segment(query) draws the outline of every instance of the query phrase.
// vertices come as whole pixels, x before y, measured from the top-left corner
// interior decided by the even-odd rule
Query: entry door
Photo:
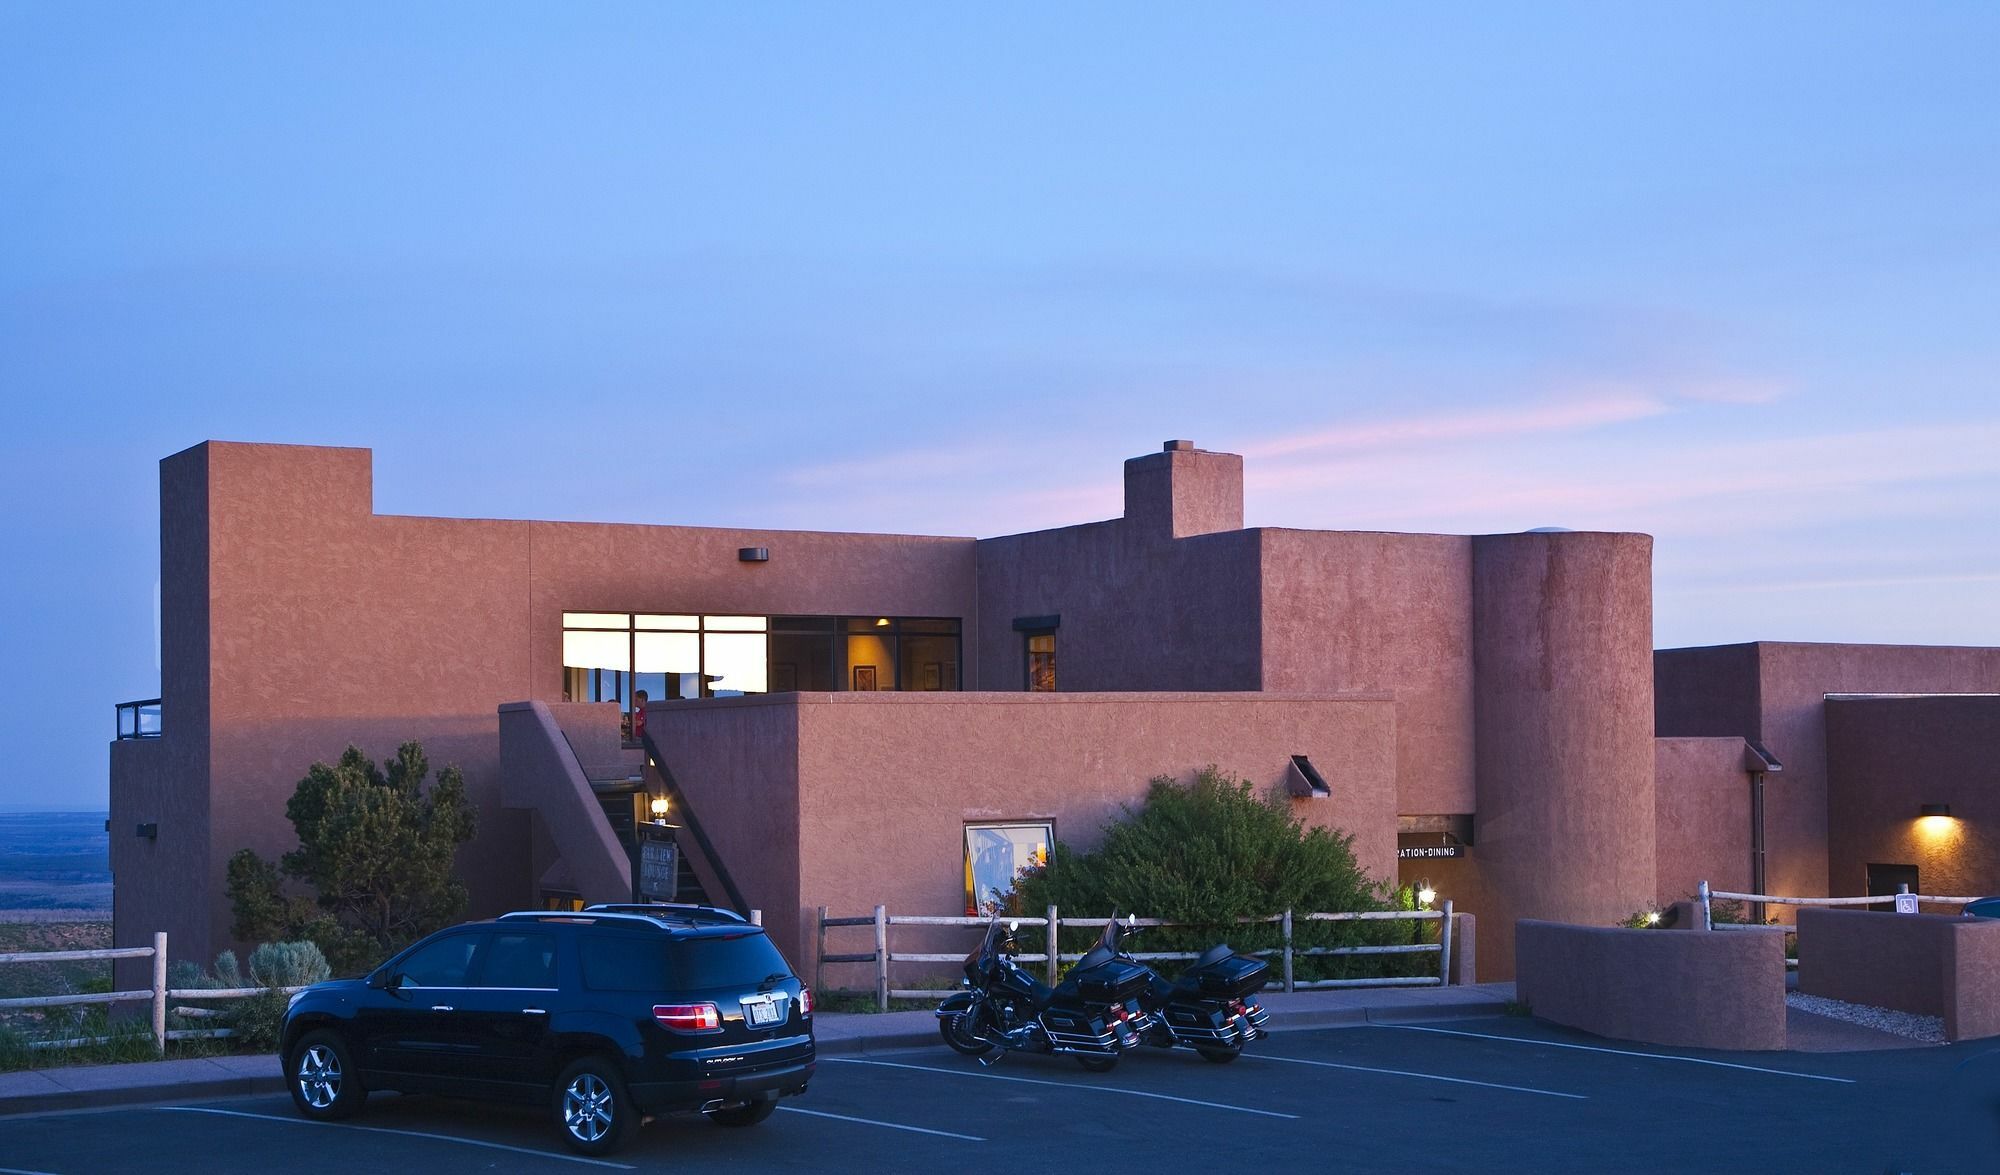
[[[1871,863],[1866,866],[1868,896],[1894,896],[1905,884],[1911,894],[1920,893],[1917,866],[1904,864],[1883,864]],[[1893,908],[1885,905],[1868,907],[1879,910]]]

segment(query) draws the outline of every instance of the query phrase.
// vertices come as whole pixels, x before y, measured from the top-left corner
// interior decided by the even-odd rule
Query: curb
[[[0,1098],[0,1118],[24,1115],[161,1103],[169,1101],[231,1097],[286,1093],[287,1086],[283,1076],[275,1074],[268,1076],[246,1076],[208,1079],[172,1084],[155,1083],[135,1086],[22,1095]]]

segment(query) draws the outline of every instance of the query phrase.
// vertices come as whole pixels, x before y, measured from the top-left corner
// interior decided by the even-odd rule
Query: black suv
[[[768,1118],[780,1097],[803,1093],[816,1065],[809,993],[762,930],[728,911],[707,907],[629,905],[580,911],[515,913],[438,932],[391,958],[364,979],[316,984],[291,998],[280,1050],[293,1101],[308,1119],[337,1119],[357,1112],[374,1089],[548,1104],[569,1145],[587,1154],[609,1153],[628,1140],[646,1115],[695,1110],[726,1126],[751,1126]]]

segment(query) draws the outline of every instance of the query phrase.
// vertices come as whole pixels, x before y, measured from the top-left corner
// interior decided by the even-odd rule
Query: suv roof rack
[[[528,921],[573,923],[580,922],[594,923],[598,922],[640,924],[659,929],[669,929],[671,925],[668,919],[628,912],[598,911],[562,911],[531,910],[503,913],[495,921]]]
[[[735,911],[720,907],[688,903],[600,903],[587,906],[583,913],[607,913],[640,915],[649,917],[710,923],[749,924],[749,920]]]

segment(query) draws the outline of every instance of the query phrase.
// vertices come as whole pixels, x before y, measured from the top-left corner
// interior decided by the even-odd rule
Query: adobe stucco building
[[[547,903],[630,899],[632,830],[659,796],[707,842],[681,837],[691,880],[711,897],[757,908],[795,959],[810,955],[814,908],[950,913],[983,901],[1052,835],[1083,847],[1158,774],[1184,777],[1211,763],[1286,794],[1300,819],[1352,832],[1362,866],[1382,881],[1426,879],[1481,921],[1481,977],[1510,975],[1513,920],[1528,917],[1602,924],[1687,893],[1702,876],[1731,887],[1750,883],[1754,785],[1764,784],[1770,885],[1795,892],[1859,892],[1866,882],[1850,854],[1899,854],[1897,798],[1853,831],[1831,810],[1842,795],[1902,789],[1899,776],[1843,776],[1845,738],[1884,748],[1913,727],[1881,702],[1823,704],[1823,694],[2000,692],[2000,651],[1761,645],[1653,654],[1650,536],[1567,532],[1463,536],[1243,528],[1242,459],[1177,442],[1126,463],[1123,518],[991,539],[378,516],[367,450],[208,442],[161,462],[162,723],[113,744],[111,793],[117,942],[141,943],[163,928],[190,958],[229,944],[223,863],[245,846],[275,857],[292,843],[283,805],[308,765],[356,745],[378,759],[419,738],[435,764],[461,765],[480,810],[480,834],[460,857],[477,914]],[[1963,888],[2000,884],[1986,859],[1949,876]],[[648,694],[644,746],[625,737],[636,690]]]

